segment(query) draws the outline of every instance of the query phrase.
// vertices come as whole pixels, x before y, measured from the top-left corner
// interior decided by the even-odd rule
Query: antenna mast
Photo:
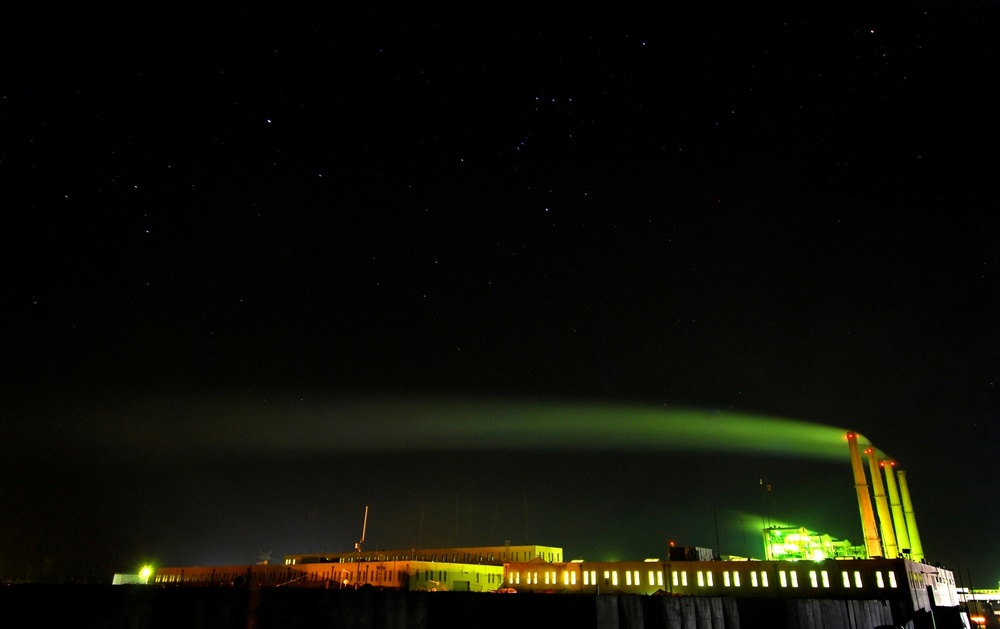
[[[355,544],[355,548],[359,553],[362,552],[362,548],[365,540],[365,536],[367,523],[368,509],[368,505],[366,505],[365,510],[364,516],[363,527],[361,537],[359,541]]]

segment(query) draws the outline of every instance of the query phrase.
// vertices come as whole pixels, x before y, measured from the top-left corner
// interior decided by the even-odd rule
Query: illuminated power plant
[[[230,587],[429,592],[534,593],[623,597],[663,597],[662,613],[696,623],[713,622],[712,627],[751,626],[763,600],[781,601],[789,616],[789,626],[814,627],[805,619],[833,613],[844,616],[837,627],[907,626],[917,629],[942,626],[933,620],[936,610],[951,610],[958,623],[960,599],[952,571],[925,563],[905,474],[873,447],[865,448],[869,468],[866,474],[857,432],[846,433],[864,541],[858,545],[801,527],[768,527],[763,529],[764,559],[722,558],[707,548],[670,548],[667,556],[624,561],[565,560],[562,547],[543,545],[510,545],[455,548],[368,550],[363,547],[368,511],[366,506],[361,538],[352,551],[285,555],[283,563],[227,566],[156,567],[147,582],[158,587]],[[629,613],[640,613],[646,603],[635,603]],[[683,601],[703,601],[689,606]]]
[[[864,541],[863,545],[854,545],[846,540],[838,540],[826,534],[813,532],[801,527],[768,527],[763,530],[765,555],[768,560],[838,559],[853,558],[859,559],[878,558],[894,559],[903,557],[920,563],[924,558],[904,471],[895,471],[895,461],[879,457],[876,448],[870,446],[865,449],[871,483],[866,475],[858,443],[859,435],[851,431],[846,437],[849,447]]]
[[[872,506],[872,496],[869,492],[866,477],[859,452],[858,435],[852,432],[846,435],[850,450],[865,540],[865,547],[868,557],[882,557],[893,559],[901,556],[917,561],[923,561],[924,557],[904,471],[895,471],[895,462],[888,459],[880,459],[874,447],[869,447],[864,451],[868,456],[875,502],[878,510],[878,524]],[[885,486],[882,482],[883,470],[885,475]],[[889,490],[888,503],[885,487]]]

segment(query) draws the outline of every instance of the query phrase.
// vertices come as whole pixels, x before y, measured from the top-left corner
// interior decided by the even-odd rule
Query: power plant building
[[[156,568],[152,582],[159,585],[311,587],[333,589],[373,588],[410,591],[529,592],[595,594],[628,594],[708,597],[883,601],[893,606],[892,616],[906,619],[919,612],[930,612],[937,607],[957,607],[960,601],[952,571],[925,563],[904,472],[895,470],[894,462],[879,458],[873,448],[867,448],[871,485],[862,464],[857,433],[847,433],[864,541],[860,546],[800,527],[771,527],[763,530],[765,560],[722,561],[708,554],[670,552],[666,560],[616,561],[565,560],[562,547],[537,545],[510,545],[421,549],[363,550],[364,532],[353,552],[288,554],[280,565]]]

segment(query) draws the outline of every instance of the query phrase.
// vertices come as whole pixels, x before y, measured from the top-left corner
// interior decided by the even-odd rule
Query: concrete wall
[[[547,626],[560,629],[862,629],[894,624],[891,605],[882,601],[863,601],[619,595],[572,595],[386,591],[370,589],[352,590],[322,590],[303,588],[219,588],[73,585],[15,585],[0,588],[0,626],[63,626],[117,629],[302,629],[318,627],[353,629],[523,629],[528,626]],[[935,619],[929,614],[918,615],[902,623],[912,629],[960,627],[957,608],[947,608]]]

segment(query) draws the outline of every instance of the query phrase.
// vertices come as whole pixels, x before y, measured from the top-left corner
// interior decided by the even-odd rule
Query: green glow
[[[864,558],[866,555],[864,546],[854,546],[847,540],[837,540],[829,535],[812,532],[803,527],[771,527],[764,530],[765,556],[768,560],[811,560],[818,561],[828,558]]]
[[[153,570],[151,566],[146,565],[141,568],[139,572],[139,576],[143,583],[148,583],[148,580],[152,574]]]
[[[375,399],[332,398],[283,400],[211,399],[182,403],[174,401],[147,402],[119,422],[108,420],[100,425],[105,437],[113,441],[129,440],[132,446],[181,447],[278,451],[409,451],[461,449],[513,449],[626,450],[757,453],[815,459],[848,460],[845,429],[786,418],[742,413],[657,406],[517,400]]]

